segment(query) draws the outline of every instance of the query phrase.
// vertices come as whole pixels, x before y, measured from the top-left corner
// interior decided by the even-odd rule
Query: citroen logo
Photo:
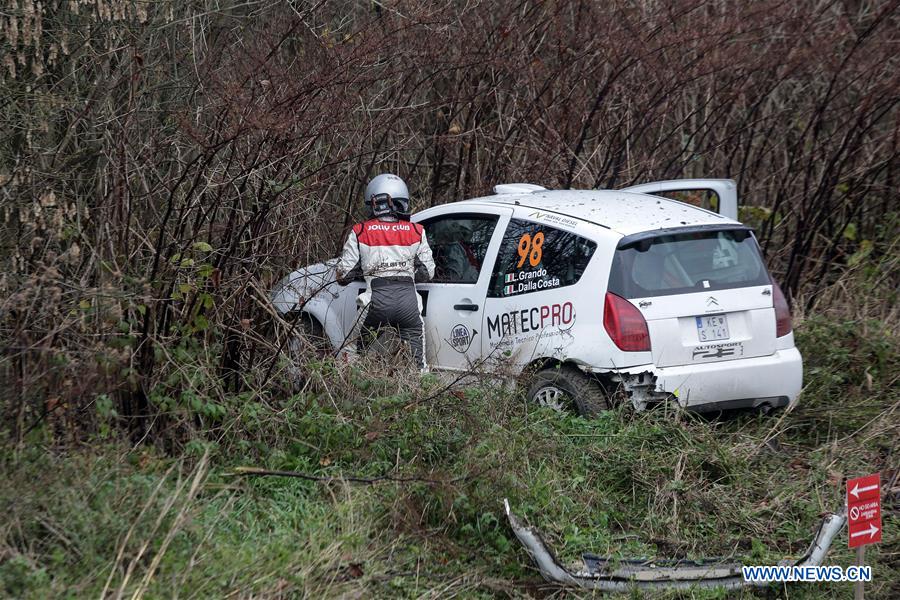
[[[712,305],[718,306],[719,304],[715,297],[711,296],[709,296],[706,302],[707,306],[714,306]]]

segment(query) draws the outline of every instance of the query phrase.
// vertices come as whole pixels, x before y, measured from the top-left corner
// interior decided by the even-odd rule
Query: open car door
[[[654,182],[623,188],[623,191],[644,193],[657,195],[683,202],[712,211],[734,220],[738,220],[738,204],[737,189],[735,181],[730,179],[679,179]]]

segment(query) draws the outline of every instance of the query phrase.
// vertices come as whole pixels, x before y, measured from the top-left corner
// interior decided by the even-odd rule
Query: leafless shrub
[[[898,2],[789,3],[770,1],[730,5],[681,0],[633,4],[588,2],[319,2],[44,2],[8,0],[0,16],[0,104],[5,134],[0,145],[0,191],[3,201],[0,325],[7,434],[19,442],[47,420],[58,441],[75,440],[114,424],[128,424],[137,439],[180,440],[186,431],[213,428],[223,410],[255,394],[289,394],[289,382],[271,368],[278,350],[266,294],[272,283],[296,266],[333,255],[354,215],[367,177],[386,169],[408,177],[419,207],[486,192],[499,181],[528,180],[554,187],[613,187],[650,179],[690,176],[736,177],[746,208],[745,218],[760,229],[768,259],[789,293],[810,309],[847,269],[896,254],[898,137]]]

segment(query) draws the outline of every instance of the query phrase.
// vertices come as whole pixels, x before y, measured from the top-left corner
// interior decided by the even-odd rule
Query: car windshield
[[[764,285],[770,284],[770,279],[762,260],[756,240],[745,230],[725,230],[662,235],[642,240],[617,249],[611,271],[609,291],[626,298],[639,298]]]

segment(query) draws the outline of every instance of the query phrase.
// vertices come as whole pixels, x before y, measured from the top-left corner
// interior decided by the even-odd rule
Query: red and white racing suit
[[[424,324],[421,314],[421,300],[415,288],[415,280],[430,280],[434,275],[434,260],[422,225],[389,217],[382,217],[355,224],[345,244],[337,266],[338,283],[346,284],[352,272],[361,272],[367,283],[367,289],[357,300],[363,311],[357,322],[362,324],[358,339],[358,347],[362,351],[380,327],[393,326],[398,328],[401,340],[409,344],[416,363],[421,368],[425,368],[424,335]]]

